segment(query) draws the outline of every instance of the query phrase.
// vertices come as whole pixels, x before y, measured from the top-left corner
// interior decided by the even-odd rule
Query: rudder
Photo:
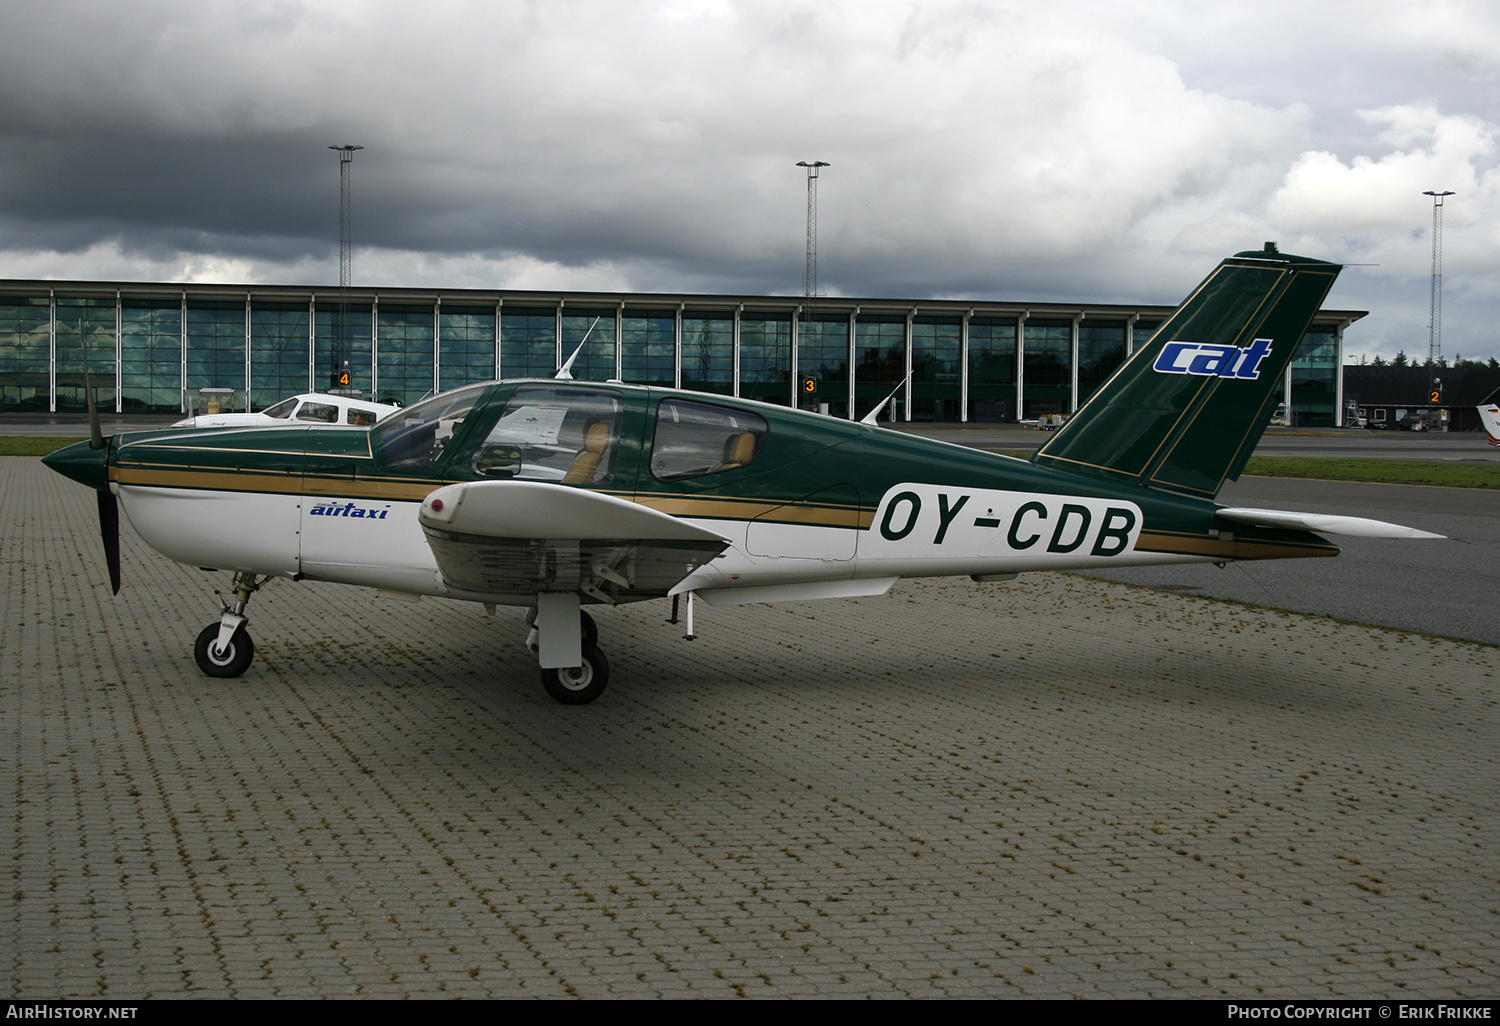
[[[1280,253],[1268,242],[1266,250],[1243,252],[1223,261],[1160,327],[1149,343],[1134,353],[1036,455],[1037,466],[1133,481],[1148,487],[1212,498],[1227,479],[1237,478],[1268,423],[1271,399],[1297,347],[1342,266]]]

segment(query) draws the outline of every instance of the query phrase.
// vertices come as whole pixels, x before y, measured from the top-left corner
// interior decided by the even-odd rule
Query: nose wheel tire
[[[609,664],[602,651],[595,645],[585,642],[582,646],[582,666],[567,668],[545,668],[541,670],[542,683],[549,696],[561,704],[574,705],[588,704],[598,698],[605,690],[609,677]]]
[[[252,663],[254,656],[254,644],[247,631],[242,626],[234,632],[223,651],[216,650],[221,626],[216,622],[206,627],[198,636],[194,649],[196,662],[202,672],[210,677],[229,678],[241,676]]]

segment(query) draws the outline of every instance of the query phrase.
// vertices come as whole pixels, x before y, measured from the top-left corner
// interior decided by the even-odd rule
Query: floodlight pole
[[[817,182],[820,169],[832,165],[823,161],[799,161],[796,166],[805,168],[807,173],[807,216],[806,239],[806,261],[804,279],[804,298],[810,300],[816,298],[818,289],[817,274]]]
[[[331,363],[333,368],[330,378],[330,387],[339,387],[338,376],[341,368],[347,363],[346,350],[348,315],[348,293],[352,277],[352,229],[350,187],[350,170],[354,152],[364,148],[358,145],[344,144],[327,147],[339,153],[340,167],[340,288],[338,312]]]
[[[1439,191],[1427,190],[1422,194],[1433,197],[1432,266],[1429,336],[1429,363],[1435,367],[1441,356],[1441,311],[1442,265],[1441,233],[1444,198],[1456,194],[1451,191]]]

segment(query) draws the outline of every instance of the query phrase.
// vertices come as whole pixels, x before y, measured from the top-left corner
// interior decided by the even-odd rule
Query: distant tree
[[[1391,365],[1397,367],[1406,367],[1409,363],[1409,359],[1402,349],[1391,362]]]
[[[1371,365],[1378,367],[1383,367],[1387,365],[1386,361],[1381,355],[1376,355]]]
[[[1500,369],[1500,360],[1493,356],[1488,359],[1488,366],[1492,369]]]

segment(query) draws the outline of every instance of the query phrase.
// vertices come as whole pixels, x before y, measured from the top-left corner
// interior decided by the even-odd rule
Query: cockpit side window
[[[482,477],[535,480],[594,487],[608,484],[615,476],[624,403],[617,392],[575,385],[528,384],[517,387],[500,418],[474,456],[472,470]]]
[[[728,471],[747,466],[758,457],[768,433],[768,423],[758,415],[741,410],[684,400],[666,399],[659,404],[650,462],[652,475],[662,481],[680,480]]]
[[[375,427],[380,452],[392,467],[420,470],[433,466],[441,456],[448,442],[462,425],[466,417],[491,385],[481,384],[442,394],[391,415]]]
[[[339,410],[336,405],[311,401],[306,401],[296,413],[297,420],[325,423],[337,423]]]

